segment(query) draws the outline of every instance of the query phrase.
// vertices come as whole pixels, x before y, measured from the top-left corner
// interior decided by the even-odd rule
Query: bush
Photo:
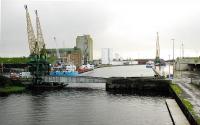
[[[12,81],[8,78],[3,76],[0,76],[0,87],[2,87],[12,85]]]

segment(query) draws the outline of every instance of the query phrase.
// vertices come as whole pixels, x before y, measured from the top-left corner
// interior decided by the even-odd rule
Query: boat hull
[[[78,76],[79,75],[77,71],[71,72],[65,72],[58,71],[54,72],[50,72],[50,76]]]

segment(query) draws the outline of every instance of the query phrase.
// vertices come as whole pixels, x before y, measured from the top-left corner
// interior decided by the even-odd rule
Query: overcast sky
[[[52,37],[56,36],[58,45],[58,47],[71,47],[75,46],[76,35],[90,34],[93,39],[94,45],[94,58],[101,58],[101,48],[112,48],[114,52],[125,58],[131,57],[132,58],[155,58],[156,46],[156,32],[159,32],[160,40],[161,58],[169,59],[168,55],[172,56],[172,43],[171,39],[175,38],[175,57],[180,56],[180,50],[181,42],[184,42],[184,56],[200,56],[200,2],[192,0],[168,0],[164,2],[160,2],[163,0],[1,0],[1,31],[0,52],[0,56],[28,56],[29,52],[26,28],[26,21],[24,4],[28,4],[28,7],[32,20],[33,27],[35,28],[35,17],[34,10],[37,9],[39,14],[44,37],[47,48],[56,47]]]

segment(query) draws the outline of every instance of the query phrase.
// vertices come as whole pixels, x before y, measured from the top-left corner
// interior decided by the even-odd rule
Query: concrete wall
[[[190,112],[188,108],[183,104],[182,100],[170,86],[169,88],[170,94],[173,96],[176,101],[183,112],[184,114],[187,118],[191,125],[198,125],[197,121],[195,120],[193,116]]]
[[[175,70],[181,71],[188,70],[200,70],[200,65],[199,67],[200,63],[200,58],[198,57],[192,57],[188,58],[190,57],[184,57],[186,58],[177,59],[175,63]]]
[[[142,91],[147,91],[169,93],[169,85],[171,82],[171,80],[157,79],[155,79],[151,77],[135,77],[122,78],[124,77],[118,78],[116,78],[112,77],[114,78],[109,78],[107,79],[106,88],[107,91],[112,90],[125,90]]]
[[[180,71],[185,71],[183,70],[187,71],[185,70],[190,70],[190,66],[189,68],[188,64],[186,64],[176,63],[175,66],[175,70]]]

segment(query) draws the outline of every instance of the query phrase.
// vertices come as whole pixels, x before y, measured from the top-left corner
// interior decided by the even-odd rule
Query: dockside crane
[[[36,40],[34,32],[31,21],[30,14],[29,14],[27,5],[24,5],[24,7],[26,11],[26,17],[27,29],[28,41],[29,45],[30,55],[40,54],[39,53],[39,49],[38,51],[39,46],[38,48],[38,42]]]
[[[57,43],[56,38],[57,37],[53,37],[56,47],[56,53],[58,60],[61,58],[60,54]]]
[[[159,35],[157,31],[156,47],[156,52],[155,65],[160,65],[160,50],[159,39]]]
[[[39,51],[42,51],[40,50],[45,49],[45,45],[43,36],[41,27],[39,18],[38,13],[37,9],[36,11],[35,9],[36,18],[36,22],[37,36],[37,41],[39,45],[38,44],[39,48]]]
[[[26,14],[27,30],[28,40],[30,52],[30,57],[29,55],[30,61],[28,63],[29,67],[29,71],[30,71],[33,77],[33,79],[32,86],[39,85],[42,83],[42,76],[47,75],[49,70],[49,64],[47,60],[46,51],[43,36],[39,19],[37,10],[36,12],[35,10],[36,18],[36,26],[37,34],[37,38],[36,40],[35,36],[31,21],[30,14],[29,14],[27,5],[25,5]]]

